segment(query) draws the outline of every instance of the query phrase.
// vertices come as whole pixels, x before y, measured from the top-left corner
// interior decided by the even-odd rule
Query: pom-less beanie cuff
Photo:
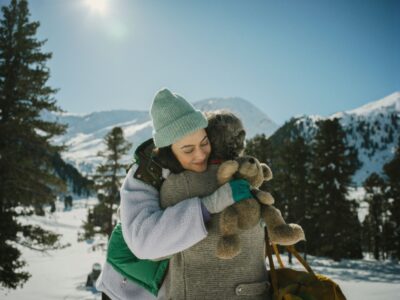
[[[207,120],[203,114],[199,111],[194,111],[186,115],[185,115],[164,127],[158,130],[153,136],[154,141],[156,147],[165,147],[170,145],[174,143],[185,136],[196,131],[200,129],[206,128],[208,124]]]

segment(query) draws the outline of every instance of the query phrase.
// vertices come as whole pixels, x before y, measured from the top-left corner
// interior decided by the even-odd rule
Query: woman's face
[[[172,145],[172,151],[177,159],[180,163],[184,169],[196,172],[204,172],[207,168],[207,164],[208,160],[211,150],[211,146],[208,139],[205,129],[201,129],[184,137]]]

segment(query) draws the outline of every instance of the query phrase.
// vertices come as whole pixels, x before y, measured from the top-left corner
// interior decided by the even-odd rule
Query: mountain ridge
[[[55,139],[55,143],[67,145],[68,150],[61,155],[67,162],[73,165],[85,174],[91,174],[95,171],[95,166],[100,163],[100,157],[96,154],[104,148],[103,138],[113,127],[118,126],[122,128],[126,139],[133,143],[133,148],[137,147],[142,142],[152,137],[152,127],[149,112],[138,110],[117,110],[94,112],[87,114],[80,115],[68,113],[62,113],[55,115],[46,115],[45,118],[62,123],[68,123],[68,128],[66,134]],[[212,110],[226,109],[238,115],[242,120],[246,130],[248,139],[258,133],[271,134],[278,128],[278,125],[256,107],[248,101],[244,99],[236,97],[237,98],[211,98],[198,101],[193,103],[194,107],[203,111]],[[133,150],[124,158],[127,162],[132,159]]]
[[[397,91],[387,96],[354,109],[335,113],[325,117],[319,115],[299,116],[290,120],[294,120],[290,126],[294,126],[301,130],[303,136],[309,140],[315,135],[317,128],[316,123],[320,120],[338,118],[345,131],[350,145],[355,146],[359,152],[359,158],[364,164],[354,177],[355,181],[358,185],[372,172],[380,172],[383,164],[390,160],[393,155],[400,129],[400,92]],[[145,140],[152,137],[152,126],[148,111],[134,110],[118,110],[95,112],[79,116],[67,113],[51,116],[60,122],[69,124],[69,128],[66,134],[56,139],[56,143],[68,145],[69,150],[63,153],[63,158],[85,174],[92,174],[100,160],[96,153],[104,148],[103,137],[115,126],[119,126],[123,129],[126,139],[133,143],[133,148],[125,158],[126,162],[131,160],[133,149]],[[203,111],[212,110],[227,109],[238,115],[242,120],[246,129],[248,140],[258,134],[264,134],[268,137],[285,125],[280,127],[259,109],[248,101],[239,97],[227,97],[225,98],[209,98],[192,103],[196,108]]]
[[[362,166],[356,172],[353,178],[354,182],[359,186],[373,172],[383,175],[382,166],[392,159],[400,136],[400,92],[395,92],[385,97],[348,111],[335,113],[327,117],[323,117],[319,115],[305,116],[298,117],[286,123],[285,133],[280,133],[281,135],[293,133],[293,129],[297,130],[309,143],[313,138],[317,131],[317,122],[322,120],[338,118],[346,134],[346,138],[349,145],[355,147],[358,152],[358,159],[362,162]]]

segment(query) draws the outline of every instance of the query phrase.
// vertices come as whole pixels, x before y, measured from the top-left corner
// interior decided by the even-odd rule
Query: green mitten
[[[254,198],[254,197],[251,193],[250,189],[250,185],[248,181],[244,179],[235,179],[235,180],[228,181],[232,191],[232,196],[235,202],[239,202],[239,201],[247,199]]]

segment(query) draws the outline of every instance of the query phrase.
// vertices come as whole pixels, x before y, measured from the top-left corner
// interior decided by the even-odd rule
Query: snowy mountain
[[[78,115],[64,114],[52,117],[57,119],[60,123],[64,123],[68,124],[68,129],[66,134],[54,141],[59,144],[65,144],[69,149],[62,154],[64,160],[76,167],[82,174],[92,174],[97,165],[101,162],[101,158],[97,155],[99,151],[104,150],[103,138],[113,127],[118,126],[123,128],[125,137],[136,146],[151,136],[151,124],[149,116],[147,112],[137,111],[113,110],[114,111],[96,112],[81,116]],[[126,157],[126,161],[129,161],[130,157]]]
[[[293,125],[299,129],[304,137],[309,140],[314,136],[317,127],[315,122],[325,119],[339,118],[346,132],[349,143],[358,149],[360,159],[363,165],[354,176],[354,180],[359,186],[371,172],[381,173],[382,166],[392,158],[396,144],[400,134],[400,92],[396,92],[386,97],[352,110],[336,113],[328,117],[316,116],[305,116],[297,118]],[[59,143],[65,143],[69,150],[62,154],[64,159],[76,167],[84,174],[90,174],[100,162],[97,152],[104,148],[103,138],[115,125],[123,128],[125,136],[132,143],[134,148],[147,139],[151,137],[151,120],[147,111],[113,110],[115,111],[96,112],[86,115],[79,115],[67,114],[46,116],[46,118],[56,119],[62,123],[67,123],[69,127],[67,133],[55,141]],[[242,119],[247,132],[247,139],[257,134],[263,133],[269,136],[276,131],[278,126],[265,114],[252,104],[242,98],[214,98],[195,102],[194,106],[203,111],[223,109],[227,109],[235,113]],[[133,148],[126,160],[131,161]]]
[[[386,97],[352,110],[336,113],[328,117],[314,116],[304,116],[296,119],[292,126],[300,130],[301,134],[309,141],[314,137],[317,127],[316,122],[320,120],[338,118],[346,133],[348,144],[357,148],[358,152],[358,157],[362,164],[361,168],[357,171],[353,178],[354,182],[359,186],[373,172],[381,174],[383,165],[392,159],[400,134],[400,92],[396,92]]]
[[[243,122],[247,134],[247,138],[253,137],[257,134],[263,133],[267,136],[270,136],[278,127],[268,116],[259,109],[249,102],[241,98],[212,98],[204,100],[194,103],[195,107],[202,111],[209,111],[223,109],[228,109],[237,115]]]
[[[120,126],[123,130],[126,139],[133,143],[133,149],[137,147],[142,142],[151,137],[152,128],[149,113],[145,111],[114,110],[112,111],[96,112],[86,115],[67,114],[55,115],[46,115],[44,118],[68,124],[68,132],[54,141],[59,144],[64,144],[68,146],[68,150],[63,155],[63,159],[70,163],[85,174],[89,174],[93,172],[101,160],[97,154],[99,151],[104,149],[103,138],[113,127]],[[279,127],[267,116],[257,108],[246,100],[239,98],[225,98],[223,99],[208,99],[194,103],[194,106],[203,111],[225,109],[232,111],[239,116],[242,120],[246,129],[248,139],[259,133],[264,133],[268,136]],[[132,152],[126,157],[126,161],[130,161],[132,156]]]

